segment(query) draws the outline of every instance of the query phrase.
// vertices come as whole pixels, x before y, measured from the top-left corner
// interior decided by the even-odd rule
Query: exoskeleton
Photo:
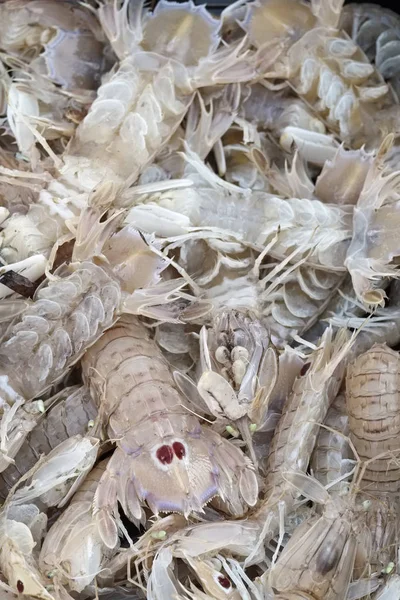
[[[392,137],[388,136],[383,142],[369,169],[354,211],[352,239],[347,251],[347,255],[344,263],[351,275],[354,289],[359,299],[367,306],[375,306],[384,305],[386,295],[383,286],[385,278],[396,277],[397,271],[395,261],[400,252],[396,233],[399,216],[399,202],[400,194],[399,181],[400,171],[392,171],[384,166],[384,160],[392,143]]]
[[[324,421],[330,404],[338,393],[344,374],[346,358],[352,343],[343,330],[337,334],[336,339],[332,339],[332,331],[327,330],[322,337],[319,351],[315,350],[309,357],[309,361],[304,364],[299,376],[295,381],[291,392],[287,398],[280,420],[273,437],[269,452],[266,482],[265,500],[255,513],[254,517],[263,527],[263,531],[267,539],[271,539],[279,532],[279,510],[285,510],[287,514],[293,509],[296,498],[296,491],[284,476],[288,472],[305,473],[309,463],[319,430],[318,425]]]
[[[358,488],[361,496],[370,505],[366,515],[369,534],[365,542],[365,569],[370,562],[373,568],[378,564],[384,569],[395,555],[395,542],[397,538],[397,516],[399,498],[398,463],[397,456],[400,451],[397,431],[400,426],[399,381],[400,358],[398,352],[392,350],[385,344],[377,344],[360,356],[348,367],[346,381],[346,400],[349,417],[350,438],[353,443],[362,467]]]
[[[0,497],[3,501],[12,487],[28,470],[32,469],[41,456],[47,454],[62,442],[75,435],[85,435],[90,428],[90,424],[94,421],[97,415],[97,408],[87,389],[83,386],[73,386],[62,391],[46,401],[42,408],[43,412],[37,411],[38,416],[34,423],[34,427],[27,436],[12,464],[0,474]],[[15,420],[19,418],[20,414],[16,414]]]
[[[129,177],[133,183],[144,168],[157,154],[176,130],[188,109],[196,89],[203,86],[250,80],[255,74],[254,65],[247,56],[239,58],[240,47],[217,50],[219,43],[219,21],[212,18],[202,6],[195,7],[191,2],[181,5],[170,5],[166,2],[159,2],[153,14],[140,15],[141,3],[133,8],[128,0],[124,0],[120,9],[115,1],[108,2],[99,9],[99,19],[121,63],[98,90],[98,94],[87,115],[78,128],[75,138],[64,156],[64,176],[70,177],[76,175],[84,190],[95,185],[106,177],[118,181]],[[135,12],[136,22],[131,18]]]
[[[181,222],[184,227],[183,231],[189,231],[191,227],[204,227],[225,231],[240,243],[249,244],[261,251],[270,244],[269,253],[273,258],[282,260],[288,256],[290,249],[294,246],[301,248],[295,256],[299,258],[309,250],[308,262],[316,266],[320,265],[329,268],[343,269],[343,258],[349,243],[351,232],[352,207],[328,205],[306,198],[291,198],[286,200],[274,195],[256,191],[250,194],[238,190],[226,189],[224,183],[214,176],[212,181],[210,171],[210,179],[201,185],[184,190],[178,189],[143,197],[140,204],[131,209],[126,218],[127,222],[160,236],[170,237],[165,227],[163,219],[170,221]],[[146,221],[146,215],[159,215],[159,222],[153,217],[153,222]],[[203,169],[201,175],[206,177],[208,172]]]
[[[93,581],[113,552],[104,545],[99,534],[92,512],[92,506],[99,481],[107,467],[108,459],[105,459],[94,468],[74,495],[70,504],[53,525],[45,537],[41,550],[39,560],[39,566],[41,570],[50,580],[63,584],[70,590],[81,591]]]
[[[362,49],[370,60],[375,66],[385,80],[389,82],[398,95],[400,90],[399,84],[400,66],[400,20],[398,14],[385,7],[370,3],[351,3],[343,7],[340,21],[340,25]]]
[[[310,483],[313,499],[325,505],[321,516],[312,517],[297,528],[276,562],[272,567],[268,579],[277,600],[340,600],[346,597],[353,571],[357,549],[357,541],[362,529],[362,516],[365,511],[355,506],[348,497],[330,497],[325,489],[314,482]],[[307,485],[304,485],[306,495]]]
[[[32,2],[7,3],[1,6],[0,47],[5,52],[3,60],[11,69],[12,74],[7,87],[7,127],[14,136],[21,154],[35,165],[39,155],[33,151],[38,137],[47,140],[68,140],[73,134],[77,124],[72,116],[85,113],[94,96],[92,92],[99,85],[101,76],[107,66],[105,55],[105,37],[94,15],[85,7],[73,7],[67,2],[54,3],[47,0],[36,0]]]
[[[339,394],[330,407],[328,411],[324,422],[318,434],[314,450],[311,458],[310,465],[314,476],[323,486],[328,487],[330,494],[339,493],[348,487],[348,483],[342,479],[347,474],[351,474],[354,469],[354,465],[355,461],[349,449],[348,441],[349,425],[345,398],[343,394]]]
[[[0,515],[0,528],[2,539],[0,551],[0,567],[12,589],[19,594],[44,600],[54,600],[54,589],[38,567],[38,555],[47,524],[47,508],[59,505],[66,501],[94,465],[98,450],[98,440],[89,437],[75,436],[62,443],[49,454],[43,461],[39,461],[27,475],[26,483],[21,481],[18,489],[13,489],[2,507]]]
[[[314,2],[310,5],[292,0],[281,2],[273,0],[262,0],[249,6],[247,15],[243,25],[253,44],[263,50],[270,62],[270,78],[284,78],[306,102],[311,105],[327,124],[342,140],[359,147],[367,141],[374,145],[379,131],[375,126],[371,106],[381,107],[385,104],[388,87],[361,50],[349,37],[336,29],[341,10],[342,2]]]
[[[184,400],[160,351],[145,328],[137,319],[124,317],[87,352],[83,360],[83,374],[97,400],[107,435],[117,446],[99,483],[94,502],[94,511],[101,538],[108,547],[115,548],[118,538],[117,519],[119,501],[126,515],[136,523],[142,519],[141,501],[145,501],[154,513],[176,511],[187,515],[193,511],[201,511],[203,505],[218,494],[230,505],[237,507],[242,497],[245,504],[253,506],[257,499],[258,486],[252,463],[240,450],[208,428],[201,427],[199,420],[185,407]]]
[[[166,284],[163,289],[151,288],[158,281],[160,269],[164,263],[150,248],[135,230],[125,228],[108,239],[114,227],[115,216],[103,222],[99,221],[105,209],[96,206],[96,201],[112,190],[107,185],[94,195],[93,204],[84,213],[79,225],[71,263],[62,265],[45,285],[38,289],[32,302],[12,320],[3,337],[0,347],[0,363],[3,419],[2,424],[2,449],[5,455],[12,458],[23,442],[23,436],[9,436],[13,417],[26,401],[30,401],[49,388],[61,378],[106,329],[112,325],[123,311],[136,313],[146,306],[162,304],[167,298],[174,297],[175,282]],[[102,248],[108,261],[84,258],[96,256]],[[135,260],[147,265],[146,272],[136,269]],[[129,308],[126,299],[132,303]]]

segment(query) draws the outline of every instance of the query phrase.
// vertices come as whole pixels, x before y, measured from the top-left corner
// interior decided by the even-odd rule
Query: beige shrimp
[[[379,134],[375,126],[371,103],[379,107],[384,104],[388,93],[388,87],[361,50],[345,35],[336,29],[342,4],[341,0],[332,3],[314,2],[310,5],[292,0],[279,1],[275,0],[262,0],[249,6],[247,15],[243,25],[248,32],[251,40],[257,47],[269,47],[271,66],[270,77],[283,77],[290,81],[297,93],[310,104],[342,139],[359,147],[368,140],[373,144],[377,142],[373,134]]]
[[[87,115],[78,128],[74,140],[64,156],[65,167],[61,170],[66,178],[76,177],[85,190],[105,179],[121,181],[128,178],[132,183],[166,143],[179,125],[187,111],[197,88],[206,85],[245,81],[256,75],[253,63],[247,57],[239,58],[240,47],[217,50],[220,40],[218,33],[220,22],[212,18],[203,6],[195,6],[190,2],[180,5],[172,5],[163,1],[159,2],[153,14],[140,15],[141,3],[136,6],[136,27],[131,27],[127,12],[129,1],[125,0],[120,10],[114,1],[108,2],[99,9],[99,18],[121,62],[119,67],[99,89],[98,94]],[[127,32],[125,40],[121,31]]]
[[[400,371],[400,358],[398,353],[384,344],[377,344],[360,356],[348,367],[346,381],[346,399],[349,418],[350,435],[361,461],[368,461],[363,476],[361,487],[366,493],[377,494],[389,494],[398,492],[400,484],[399,468],[396,459],[396,454],[400,449],[397,432],[400,428],[400,389],[398,385],[398,375]]]
[[[145,500],[154,513],[175,511],[187,514],[198,510],[213,497],[219,494],[232,506],[242,506],[241,499],[251,507],[257,500],[258,485],[252,464],[238,449],[210,429],[203,428],[196,417],[186,409],[162,354],[144,326],[135,318],[124,317],[87,352],[83,360],[83,374],[99,404],[99,410],[109,438],[117,442],[117,447],[99,484],[94,503],[94,507],[101,537],[109,548],[115,547],[118,539],[116,521],[118,500],[129,518],[137,523],[142,517],[141,501]]]
[[[84,212],[79,224],[71,263],[60,267],[44,287],[39,288],[32,303],[10,324],[0,346],[0,385],[2,394],[1,405],[3,416],[1,434],[2,451],[9,458],[13,458],[23,442],[23,437],[17,427],[10,437],[15,411],[26,402],[43,392],[60,379],[102,333],[115,322],[121,310],[137,314],[146,305],[161,305],[166,298],[174,296],[175,283],[168,283],[163,290],[151,287],[159,281],[159,273],[165,266],[164,261],[151,251],[150,246],[132,228],[125,228],[109,238],[115,226],[115,214],[102,223],[100,219],[105,210],[102,204],[106,198],[106,207],[113,196],[112,187],[105,185],[99,187],[93,195],[91,204]],[[103,249],[108,258],[108,262],[92,259]],[[136,262],[147,265],[145,270],[136,269]],[[163,317],[162,310],[157,312],[158,317]],[[140,288],[140,292],[135,295],[136,288]]]
[[[330,407],[324,422],[325,427],[321,427],[310,462],[310,466],[315,477],[323,486],[328,486],[331,493],[335,493],[345,489],[348,484],[342,478],[347,473],[351,474],[354,463],[348,444],[347,436],[349,432],[349,418],[347,414],[346,403],[345,398],[343,394],[339,394]]]
[[[293,477],[309,480],[305,474],[318,431],[318,425],[324,418],[330,403],[337,393],[344,373],[346,355],[352,343],[343,332],[332,342],[332,332],[327,329],[318,349],[310,357],[309,362],[304,365],[300,375],[296,380],[273,439],[270,451],[265,497],[246,520],[227,521],[201,524],[190,526],[171,536],[165,545],[177,545],[173,550],[173,555],[187,561],[188,557],[209,558],[221,552],[228,552],[245,558],[245,565],[260,564],[267,562],[263,543],[273,540],[280,531],[282,511],[289,516],[295,506],[295,500],[299,493],[292,484]],[[322,490],[324,503],[328,494],[319,483],[315,481],[318,490]],[[310,496],[309,488],[306,495]]]
[[[97,417],[97,409],[87,389],[81,385],[64,389],[46,402],[41,409],[46,412],[40,412],[35,427],[29,434],[15,458],[14,463],[0,474],[0,499],[4,500],[10,489],[19,479],[23,475],[34,466],[42,454],[47,454],[63,441],[75,435],[85,435],[90,428],[90,424]],[[16,414],[15,419],[19,419],[20,415]]]
[[[27,484],[11,492],[0,512],[0,528],[2,539],[0,551],[0,567],[12,588],[20,594],[45,600],[54,600],[48,589],[48,582],[37,566],[37,555],[47,522],[47,516],[44,507],[59,505],[67,500],[94,465],[98,450],[98,440],[80,436],[74,436],[61,444],[31,470],[26,478]],[[41,510],[36,506],[35,502],[39,503]]]
[[[73,497],[70,504],[53,525],[44,539],[39,559],[39,566],[42,572],[50,579],[79,592],[92,582],[103,566],[105,561],[111,557],[112,553],[101,541],[92,512],[92,505],[98,483],[106,468],[108,460],[106,459],[97,465],[91,472]]]
[[[367,514],[367,522],[370,533],[365,543],[365,560],[373,565],[380,564],[383,569],[394,557],[397,526],[399,478],[398,455],[400,451],[400,444],[398,440],[398,431],[400,427],[399,381],[400,361],[399,354],[383,344],[377,344],[356,359],[348,368],[346,383],[346,400],[349,419],[350,437],[361,461],[365,463],[359,488],[361,496],[371,505]]]
[[[271,540],[279,532],[279,506],[284,505],[286,514],[292,510],[297,496],[296,491],[286,478],[285,473],[290,472],[305,473],[309,463],[319,429],[318,424],[324,421],[329,406],[338,393],[344,374],[347,355],[353,342],[342,329],[337,335],[336,339],[332,340],[332,331],[328,329],[322,337],[320,347],[311,354],[310,361],[303,366],[299,377],[295,380],[292,391],[288,397],[280,420],[272,441],[269,453],[266,483],[265,500],[254,513],[254,519],[258,521],[263,531],[260,541],[264,539]],[[250,561],[259,550],[260,542],[247,560]]]
[[[315,481],[311,484],[313,488],[313,499],[325,504],[322,516],[316,516],[300,525],[288,542],[269,575],[269,582],[272,588],[277,591],[276,598],[280,600],[341,600],[346,597],[351,578],[356,557],[357,537],[360,532],[360,514],[347,498],[331,498],[324,488]]]

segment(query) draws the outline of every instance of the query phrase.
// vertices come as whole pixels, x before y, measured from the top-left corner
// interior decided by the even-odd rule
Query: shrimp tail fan
[[[121,218],[121,212],[117,211],[107,218],[104,218],[113,201],[117,198],[118,186],[109,182],[100,184],[94,189],[89,199],[88,205],[82,212],[78,225],[76,235],[76,240],[73,252],[73,261],[81,261],[89,259],[102,253],[103,246],[115,229]]]
[[[145,18],[142,46],[144,50],[153,52],[173,59],[188,68],[195,67],[199,61],[213,54],[217,48],[220,42],[219,32],[220,24],[219,20],[213,18],[203,5],[196,6],[191,0],[187,2],[175,2],[160,0],[152,14],[148,13]]]
[[[123,0],[122,4],[117,0],[104,0],[96,12],[101,25],[115,53],[120,60],[133,53],[141,42],[143,37],[142,26],[142,17],[144,4],[144,0]]]

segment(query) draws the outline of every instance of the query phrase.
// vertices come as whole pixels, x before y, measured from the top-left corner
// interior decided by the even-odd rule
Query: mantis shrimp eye
[[[229,579],[226,577],[222,575],[221,574],[218,578],[218,582],[223,588],[228,589],[231,587],[231,583]]]
[[[186,451],[184,445],[180,442],[174,442],[172,445],[175,456],[180,460],[181,460],[185,457],[186,453]]]
[[[17,589],[19,593],[23,593],[24,589],[24,585],[22,581],[20,580],[18,580],[17,583]]]
[[[300,371],[300,376],[304,376],[308,371],[310,367],[311,363],[310,364],[309,362],[304,364]]]
[[[173,452],[171,447],[167,445],[164,445],[159,448],[158,449],[156,453],[157,459],[163,464],[171,464],[171,463],[173,459]]]

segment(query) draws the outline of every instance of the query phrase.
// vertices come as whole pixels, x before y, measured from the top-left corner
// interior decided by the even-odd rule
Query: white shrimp
[[[215,496],[220,495],[235,514],[242,514],[257,502],[258,484],[251,461],[237,448],[212,430],[201,426],[199,420],[186,409],[171,373],[155,342],[151,340],[143,325],[135,318],[123,318],[98,341],[86,354],[83,361],[84,378],[90,382],[90,386],[99,403],[99,412],[108,436],[117,442],[117,447],[99,483],[94,502],[94,512],[102,540],[109,548],[115,548],[118,540],[117,518],[119,501],[125,513],[131,521],[138,523],[143,517],[142,503],[145,501],[154,513],[175,511],[188,515],[192,512],[201,512],[204,505]]]
[[[152,315],[152,306],[160,306],[167,299],[176,300],[176,282],[151,288],[159,279],[159,274],[166,265],[151,249],[136,232],[128,227],[111,238],[104,249],[108,257],[108,264],[103,266],[85,258],[95,255],[104,247],[106,239],[114,227],[115,215],[105,222],[99,222],[104,210],[101,204],[111,191],[109,186],[103,186],[93,195],[93,204],[83,215],[77,233],[72,262],[59,268],[48,284],[37,291],[34,301],[14,320],[3,337],[0,351],[2,402],[3,415],[2,426],[2,451],[10,459],[19,448],[23,440],[20,435],[17,448],[13,437],[9,437],[12,412],[47,389],[63,376],[85,351],[104,331],[114,323],[121,311]],[[144,260],[148,266],[145,272],[135,268]],[[157,316],[166,316],[161,306],[157,311]]]
[[[379,109],[387,99],[388,87],[360,49],[346,36],[336,29],[343,1],[332,3],[313,2],[309,5],[289,0],[282,1],[262,0],[249,6],[243,26],[249,34],[250,40],[258,47],[264,49],[270,62],[269,76],[287,79],[299,95],[316,110],[332,129],[340,135],[341,139],[360,146],[367,141],[376,145],[376,135],[380,136],[370,104],[375,103]]]
[[[250,60],[238,56],[241,47],[216,50],[220,40],[218,35],[219,21],[211,18],[203,6],[196,7],[190,2],[179,5],[171,5],[163,1],[159,2],[153,14],[144,16],[142,24],[139,13],[133,28],[129,26],[127,13],[129,2],[125,0],[119,11],[115,1],[105,4],[99,11],[99,17],[121,61],[118,68],[99,89],[97,97],[77,131],[74,140],[64,156],[63,174],[70,179],[76,176],[83,189],[87,189],[105,179],[119,181],[128,178],[132,183],[166,143],[179,125],[192,101],[195,90],[201,86],[247,80],[254,76],[255,70]],[[122,30],[127,34],[127,39],[122,39]]]
[[[46,506],[54,506],[66,501],[93,466],[97,456],[98,440],[76,436],[60,445],[46,457],[43,463],[39,463],[31,471],[27,484],[12,492],[3,507],[0,516],[0,526],[2,538],[2,545],[0,549],[0,567],[7,579],[10,586],[18,593],[46,600],[54,600],[47,588],[47,582],[37,567],[36,550],[40,545],[47,522],[47,516],[34,503],[39,500]]]
[[[105,563],[113,554],[103,543],[99,534],[96,522],[93,518],[92,507],[99,480],[103,474],[108,461],[106,459],[97,465],[89,475],[73,497],[69,506],[60,516],[48,532],[43,543],[39,559],[39,565],[42,572],[50,579],[66,586],[71,590],[80,592],[89,585],[100,571]]]
[[[0,474],[0,498],[4,499],[10,490],[24,474],[34,466],[42,454],[47,454],[63,441],[75,435],[85,435],[90,428],[90,424],[95,422],[97,414],[97,408],[87,389],[83,386],[74,386],[65,389],[45,401],[39,401],[26,404],[19,409],[14,416],[13,423],[24,423],[22,416],[25,412],[28,415],[32,414],[33,425],[34,429],[26,436],[26,429],[23,433],[24,441],[12,464]]]
[[[103,52],[105,38],[94,16],[84,7],[72,7],[66,2],[53,3],[46,0],[36,0],[32,2],[7,3],[1,6],[1,47],[7,54],[4,60],[13,68],[12,79],[8,86],[7,109],[8,126],[15,137],[20,153],[35,164],[37,157],[33,151],[37,140],[34,132],[39,129],[46,139],[70,138],[77,126],[69,116],[69,111],[85,110],[92,100],[91,90],[97,87],[106,64]]]
[[[305,252],[310,251],[308,259],[311,264],[342,270],[344,256],[350,241],[351,231],[352,207],[327,205],[315,200],[291,198],[287,200],[262,192],[247,193],[236,188],[232,188],[203,165],[195,154],[187,148],[186,156],[190,163],[199,172],[201,184],[193,186],[187,190],[177,190],[141,197],[141,203],[131,209],[126,218],[127,222],[145,231],[164,237],[170,237],[172,230],[165,227],[167,223],[177,223],[178,227],[173,228],[175,233],[191,232],[191,228],[206,227],[225,232],[242,244],[250,244],[260,251],[271,242],[269,254],[275,258],[284,259],[293,246],[299,247],[297,257],[301,257]]]

